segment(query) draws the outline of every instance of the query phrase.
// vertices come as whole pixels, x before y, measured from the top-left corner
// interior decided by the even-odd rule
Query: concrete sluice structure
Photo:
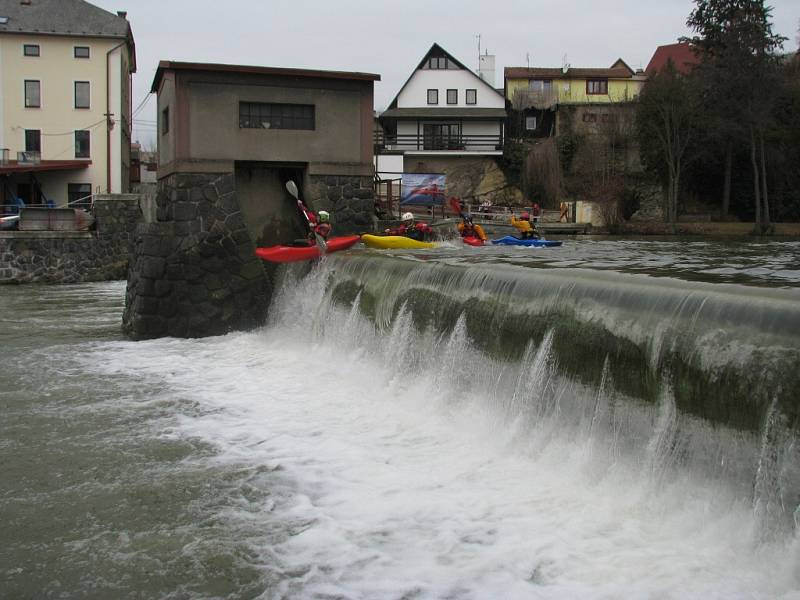
[[[296,205],[285,190],[286,181],[296,181],[302,198],[314,211],[329,210],[335,236],[370,229],[373,221],[372,144],[373,85],[377,74],[169,62],[161,61],[151,91],[158,94],[159,158],[156,222],[141,226],[131,264],[123,329],[136,340],[163,336],[196,337],[249,328],[263,322],[271,290],[271,269],[253,256],[255,247],[289,243],[306,234]]]

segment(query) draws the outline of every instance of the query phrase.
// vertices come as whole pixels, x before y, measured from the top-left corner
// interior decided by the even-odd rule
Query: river
[[[282,268],[265,328],[204,339],[127,340],[119,333],[126,283],[0,287],[0,516],[0,598],[296,598],[323,599],[800,598],[800,242],[628,241],[571,239],[558,249],[460,248],[407,252],[357,250],[328,257],[316,265]]]

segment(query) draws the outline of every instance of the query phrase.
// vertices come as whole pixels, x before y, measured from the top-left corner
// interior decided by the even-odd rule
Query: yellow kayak
[[[361,237],[362,242],[369,247],[381,249],[407,249],[430,248],[435,248],[439,244],[428,242],[421,242],[405,236],[379,235],[364,234]]]

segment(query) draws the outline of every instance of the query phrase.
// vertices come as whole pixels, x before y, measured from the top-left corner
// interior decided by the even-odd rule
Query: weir
[[[328,257],[314,274],[328,282],[327,301],[350,311],[348,321],[364,317],[371,323],[386,359],[408,374],[430,369],[457,395],[459,389],[479,389],[504,411],[514,425],[548,422],[603,442],[595,450],[617,456],[623,448],[657,479],[678,464],[706,477],[731,483],[760,511],[767,531],[794,525],[800,503],[800,414],[797,398],[800,381],[800,304],[796,290],[705,283],[584,269],[533,268],[504,264],[462,264],[385,256],[349,254]],[[280,301],[273,305],[273,320],[281,316]],[[342,330],[337,335],[344,338],[353,334]]]

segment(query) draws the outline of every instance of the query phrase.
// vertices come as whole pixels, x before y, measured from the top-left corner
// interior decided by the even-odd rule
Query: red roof
[[[91,164],[91,160],[64,160],[60,161],[54,160],[43,160],[38,163],[19,163],[15,160],[9,160],[7,164],[0,164],[0,174],[6,174],[32,172],[40,172],[62,170],[66,170],[85,169]]]
[[[677,71],[686,75],[692,67],[698,64],[699,60],[688,43],[679,42],[673,44],[658,46],[645,71],[647,75],[651,75],[663,69],[669,60],[672,61]]]

